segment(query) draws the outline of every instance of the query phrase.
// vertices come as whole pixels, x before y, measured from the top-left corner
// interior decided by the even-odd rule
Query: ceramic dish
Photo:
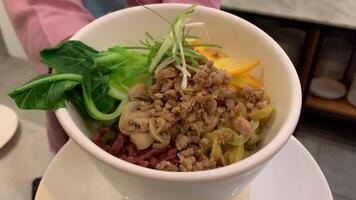
[[[18,119],[16,114],[13,110],[6,106],[2,105],[0,105],[0,119],[1,123],[0,128],[0,148],[2,148],[13,136],[16,132],[18,124]]]
[[[145,195],[145,200],[156,200],[158,195],[170,200],[183,199],[193,199],[197,200],[210,199],[228,200],[236,197],[267,164],[270,159],[280,150],[290,137],[298,121],[301,107],[301,90],[298,77],[293,65],[281,47],[270,37],[257,27],[238,17],[220,10],[198,6],[195,12],[190,15],[191,22],[204,22],[209,35],[210,42],[221,45],[229,55],[239,58],[258,58],[262,61],[263,75],[263,80],[266,92],[270,95],[276,110],[267,128],[267,136],[263,148],[253,155],[237,163],[215,169],[197,172],[167,172],[140,167],[117,158],[104,151],[93,143],[91,139],[93,132],[72,106],[68,105],[68,109],[59,109],[56,114],[62,126],[74,142],[105,165],[98,167],[113,185],[121,183],[121,188],[128,194],[133,195],[137,193],[136,187],[139,183]],[[79,31],[72,39],[80,40],[96,49],[104,49],[117,44],[136,46],[139,40],[143,38],[146,31],[155,37],[165,34],[169,28],[169,24],[162,20],[156,15],[142,7],[135,7],[111,13],[94,21]],[[178,14],[191,5],[181,4],[158,4],[149,6],[169,20],[173,20]],[[121,182],[123,176],[128,181]],[[107,166],[115,170],[108,170]]]
[[[317,164],[310,154],[299,141],[292,137],[286,145],[271,161],[271,162],[256,178],[235,200],[302,200],[314,200],[318,199],[327,200],[332,200],[332,196],[328,185],[322,172]],[[36,200],[58,200],[62,199],[71,200],[81,199],[92,200],[128,199],[132,200],[140,199],[139,196],[146,190],[138,183],[137,187],[137,198],[125,198],[128,196],[114,188],[120,186],[120,182],[130,181],[123,177],[116,185],[112,185],[105,177],[97,167],[96,160],[85,152],[72,141],[69,141],[56,156],[45,173],[43,177],[36,196]],[[73,166],[67,163],[78,163]],[[162,200],[166,198],[157,198],[157,200]],[[190,200],[190,198],[183,200]]]
[[[337,99],[343,97],[346,93],[346,88],[343,84],[338,81],[331,78],[323,77],[316,77],[318,78],[313,78],[310,85],[310,93],[318,97],[328,99]]]

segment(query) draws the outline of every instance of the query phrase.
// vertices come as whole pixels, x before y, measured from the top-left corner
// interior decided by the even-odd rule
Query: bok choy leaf
[[[37,77],[31,80],[25,84],[10,92],[9,96],[14,99],[18,107],[22,109],[28,109],[53,110],[60,108],[65,106],[65,92],[73,89],[76,85],[80,84],[82,78],[80,75],[72,74],[49,74]]]
[[[185,30],[188,20],[188,15],[193,12],[196,6],[194,5],[184,11],[171,23],[158,13],[146,6],[147,9],[161,17],[170,25],[171,29],[164,38],[157,40],[147,32],[145,34],[147,38],[143,41],[139,41],[144,47],[129,47],[115,46],[103,51],[99,51],[87,45],[82,42],[73,40],[62,43],[55,47],[42,50],[40,54],[42,63],[53,69],[54,74],[40,76],[8,93],[10,97],[14,99],[19,108],[26,109],[55,110],[59,108],[65,107],[65,101],[72,101],[79,111],[84,115],[99,121],[108,121],[118,118],[128,99],[128,91],[133,85],[141,83],[147,84],[149,89],[153,81],[154,73],[172,64],[181,72],[182,80],[182,89],[185,89],[187,85],[187,79],[193,72],[197,72],[200,66],[197,59],[206,59],[205,57],[194,51],[194,47],[187,40],[197,37],[189,35],[189,31]],[[142,53],[136,50],[141,50],[146,53]]]
[[[23,109],[55,110],[65,106],[65,100],[71,100],[73,97],[73,102],[82,113],[89,116],[93,119],[101,121],[113,120],[119,116],[126,101],[128,89],[135,84],[147,81],[147,56],[137,52],[117,46],[101,52],[94,49],[79,41],[67,41],[53,48],[45,49],[41,52],[41,61],[49,67],[54,69],[54,74],[38,76],[38,77],[10,92],[9,96],[14,99],[18,106]]]

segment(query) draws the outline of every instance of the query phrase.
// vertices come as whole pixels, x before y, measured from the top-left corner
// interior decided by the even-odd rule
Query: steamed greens
[[[134,85],[140,83],[150,83],[155,72],[164,68],[173,63],[182,73],[183,78],[182,83],[182,88],[185,88],[187,84],[187,77],[191,75],[186,68],[196,72],[200,67],[195,58],[206,59],[205,57],[195,52],[186,39],[193,38],[189,34],[189,30],[184,29],[188,20],[187,15],[194,11],[195,4],[178,16],[173,23],[168,22],[171,26],[171,30],[166,36],[159,40],[155,40],[149,33],[146,33],[147,38],[145,42],[141,41],[142,47],[130,47],[114,46],[105,51],[98,51],[79,41],[68,41],[61,44],[54,48],[44,49],[41,53],[41,62],[53,70],[53,74],[43,76],[39,76],[23,85],[8,93],[10,97],[14,99],[18,107],[24,109],[35,109],[52,111],[64,107],[66,100],[71,100],[83,115],[98,121],[109,121],[118,118],[127,102],[128,89]],[[136,48],[145,51],[144,53],[137,51]],[[210,46],[207,44],[198,44],[204,46]]]
[[[54,48],[46,49],[41,52],[41,61],[56,72],[53,74],[39,76],[34,79],[10,92],[9,96],[13,98],[18,106],[23,109],[55,110],[59,108],[65,107],[65,100],[71,100],[81,111],[95,120],[106,121],[114,119],[118,117],[127,101],[127,96],[128,88],[135,84],[144,82],[148,79],[147,72],[147,55],[118,46],[110,48],[106,51],[100,52],[90,47],[79,41],[68,41]]]

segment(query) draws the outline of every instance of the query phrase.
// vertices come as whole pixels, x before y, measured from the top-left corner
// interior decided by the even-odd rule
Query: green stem
[[[90,93],[88,93],[88,92],[84,86],[84,84],[82,84],[84,100],[86,105],[87,110],[90,116],[94,119],[100,121],[109,121],[114,119],[118,117],[121,113],[128,100],[126,99],[122,100],[120,104],[116,109],[114,112],[107,114],[108,113],[104,113],[97,109],[97,108],[92,98]]]
[[[106,64],[115,63],[115,61],[120,60],[122,57],[122,55],[118,53],[112,52],[102,52],[98,54],[97,54],[95,58],[96,61],[100,63]]]
[[[122,100],[126,99],[127,98],[127,94],[126,94],[123,92],[113,87],[110,87],[108,93],[107,91],[107,95],[108,95],[113,98],[121,101]]]
[[[196,74],[199,70],[199,68],[196,68],[192,66],[188,65],[187,64],[187,68],[191,70],[192,71],[196,72]]]
[[[82,80],[82,76],[77,74],[52,74],[54,75],[50,75],[43,78],[38,79],[19,87],[11,93],[14,94],[27,90],[33,87],[35,87],[44,83],[53,82],[60,80],[71,80],[81,82]]]
[[[219,45],[206,43],[202,43],[204,44],[190,44],[190,46],[195,47],[212,47],[221,48],[219,49],[223,48]]]
[[[156,54],[156,55],[152,60],[149,67],[149,71],[152,72],[153,72],[156,67],[163,56],[173,44],[173,41],[170,35],[168,35],[166,39],[164,41],[160,47],[160,48]]]

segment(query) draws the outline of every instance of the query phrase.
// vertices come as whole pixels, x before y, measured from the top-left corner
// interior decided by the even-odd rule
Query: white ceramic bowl
[[[195,172],[167,172],[144,168],[119,159],[107,153],[94,144],[89,138],[93,132],[72,106],[56,111],[58,119],[67,133],[76,143],[90,154],[102,162],[99,168],[103,173],[127,199],[140,199],[151,200],[168,199],[172,200],[185,199],[203,200],[210,199],[228,200],[235,198],[282,147],[290,137],[295,128],[299,117],[301,105],[301,91],[298,77],[292,63],[279,45],[259,28],[240,18],[222,11],[205,7],[198,7],[191,16],[192,22],[201,21],[206,24],[211,42],[221,45],[228,54],[232,56],[246,58],[261,58],[264,75],[263,81],[267,92],[276,108],[276,111],[267,129],[268,133],[264,147],[255,154],[237,163],[217,169]],[[80,40],[97,49],[104,49],[117,44],[137,45],[139,39],[143,38],[146,30],[156,37],[168,32],[169,25],[154,14],[142,7],[134,7],[109,14],[94,21],[79,31],[72,39]],[[190,5],[178,4],[157,4],[149,6],[165,17],[171,20]],[[123,180],[132,180],[128,182],[120,182],[120,177],[129,176]]]

